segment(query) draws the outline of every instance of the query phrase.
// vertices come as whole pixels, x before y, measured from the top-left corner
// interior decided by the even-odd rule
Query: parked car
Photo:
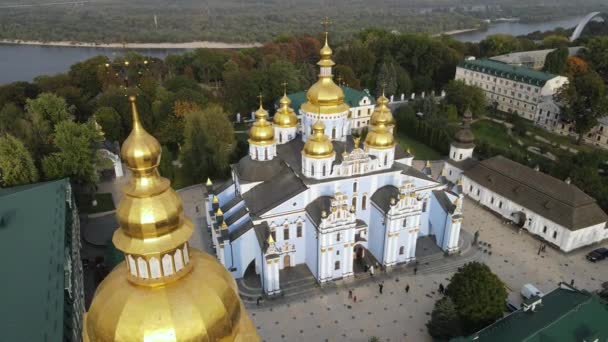
[[[522,297],[526,299],[529,299],[535,296],[542,297],[545,295],[537,288],[532,284],[526,284],[522,286],[521,293]]]
[[[586,256],[587,260],[594,262],[602,260],[608,257],[608,248],[599,248],[589,252]]]

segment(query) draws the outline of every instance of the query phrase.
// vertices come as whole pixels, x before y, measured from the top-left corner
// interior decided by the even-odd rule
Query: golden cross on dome
[[[262,102],[263,96],[261,92],[259,92],[261,93],[257,96],[259,100],[260,108],[262,107]]]
[[[382,96],[386,95],[385,94],[386,82],[383,82],[382,85]]]
[[[322,22],[321,21],[321,25],[324,27],[324,31],[327,33],[328,31],[328,27],[333,24],[329,19],[327,16],[326,16]]]
[[[282,85],[284,89],[284,93],[286,94],[286,91],[288,83],[286,81],[282,83]]]

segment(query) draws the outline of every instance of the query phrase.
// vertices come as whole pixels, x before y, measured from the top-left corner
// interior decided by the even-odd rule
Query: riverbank
[[[464,29],[445,31],[435,35],[433,36],[450,35],[455,35],[470,32],[481,30],[478,28],[470,28],[468,29]]]
[[[214,49],[236,49],[260,47],[263,44],[257,43],[231,43],[204,41],[177,43],[109,43],[105,44],[99,43],[80,42],[58,41],[45,42],[39,41],[13,40],[3,39],[0,40],[0,44],[24,45],[37,46],[66,47],[80,47],[103,48],[114,48],[137,49],[195,49],[199,48]]]

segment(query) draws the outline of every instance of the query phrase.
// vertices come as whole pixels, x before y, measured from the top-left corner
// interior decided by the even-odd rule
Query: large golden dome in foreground
[[[291,101],[285,93],[279,102],[280,106],[273,118],[273,121],[276,126],[284,128],[291,128],[296,127],[298,123],[298,119],[294,111],[290,106],[291,105]]]
[[[302,154],[307,157],[314,158],[327,158],[332,156],[335,154],[331,140],[324,134],[325,129],[325,125],[321,121],[317,121],[312,127],[313,129],[313,133],[306,142],[303,149]]]
[[[255,113],[256,120],[252,126],[249,132],[249,138],[248,142],[251,144],[260,146],[261,145],[269,145],[274,143],[274,130],[271,123],[267,120],[268,116],[268,112],[262,107],[262,103],[260,99],[260,107]]]
[[[99,286],[89,310],[84,316],[83,329],[84,342],[220,341],[259,341],[256,331],[239,297],[235,281],[226,269],[212,256],[190,248],[188,242],[193,230],[192,222],[184,215],[181,199],[170,186],[170,182],[160,176],[157,169],[161,156],[158,142],[141,127],[135,103],[135,97],[130,97],[133,116],[133,130],[122,147],[122,156],[132,174],[117,209],[117,215],[120,226],[114,233],[113,244],[125,254],[126,261],[117,266]]]
[[[321,72],[318,81],[310,87],[306,94],[307,98],[307,102],[301,105],[301,109],[307,112],[311,113],[330,114],[336,114],[343,113],[349,110],[349,106],[343,102],[345,97],[342,88],[335,84],[331,72],[331,67],[335,65],[332,59],[332,51],[328,44],[327,34],[326,32],[325,44],[320,51],[321,60],[317,63],[321,68]]]

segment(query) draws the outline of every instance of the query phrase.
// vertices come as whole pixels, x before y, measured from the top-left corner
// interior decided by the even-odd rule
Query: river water
[[[0,85],[16,81],[30,81],[40,75],[51,75],[66,72],[72,64],[97,55],[104,55],[114,57],[123,54],[125,50],[117,48],[69,47],[35,46],[23,45],[0,44]],[[530,23],[508,22],[492,25],[485,31],[475,31],[454,35],[455,40],[477,42],[492,34],[501,33],[520,35],[536,31],[544,31],[560,27],[574,27],[583,16],[577,16],[564,19],[537,23]],[[145,49],[143,50],[134,50],[146,55],[154,57],[163,58],[170,54],[179,53],[187,51],[183,49]]]

